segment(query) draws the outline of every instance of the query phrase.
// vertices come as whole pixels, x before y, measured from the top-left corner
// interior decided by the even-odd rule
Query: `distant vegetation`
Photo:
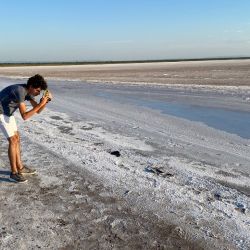
[[[250,57],[220,57],[218,58],[204,58],[184,59],[171,59],[151,60],[139,60],[119,61],[82,61],[56,62],[8,62],[4,62],[0,63],[0,67],[17,66],[54,66],[73,65],[85,65],[106,64],[118,64],[123,63],[121,64],[132,63],[141,63],[162,62],[170,62],[191,61],[198,61],[219,60],[239,60],[250,59]]]

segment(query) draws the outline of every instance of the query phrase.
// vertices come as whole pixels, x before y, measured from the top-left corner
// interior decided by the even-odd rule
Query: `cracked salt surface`
[[[199,239],[205,237],[207,240],[224,238],[228,240],[233,239],[239,243],[241,238],[243,247],[247,244],[249,236],[249,197],[243,195],[233,189],[225,188],[215,181],[221,176],[216,175],[216,167],[206,164],[183,159],[180,157],[169,157],[159,158],[151,156],[152,147],[146,147],[144,142],[130,137],[131,143],[130,145],[127,137],[119,136],[119,148],[123,153],[122,161],[119,162],[107,152],[109,148],[115,148],[117,144],[110,132],[100,129],[100,127],[85,131],[81,130],[82,126],[87,126],[89,122],[79,122],[71,123],[73,135],[67,134],[61,135],[62,131],[58,128],[65,121],[69,122],[72,119],[63,113],[58,113],[47,110],[47,118],[39,117],[29,123],[23,124],[24,134],[32,139],[36,133],[36,141],[53,151],[80,166],[94,173],[107,185],[119,190],[128,190],[127,199],[133,203],[136,202],[138,207],[145,210],[145,203],[147,208],[152,211],[158,216],[175,222],[182,225],[185,230],[192,228],[191,236]],[[153,166],[161,166],[163,172],[171,170],[174,175],[174,179],[168,179],[152,174],[143,171],[149,158]],[[240,185],[248,185],[249,178],[243,176],[237,175],[237,179],[230,176],[222,176],[229,183],[236,183],[240,182]],[[136,143],[139,150],[144,150],[151,149],[148,152],[149,157],[138,157],[133,151]],[[236,210],[235,203],[242,200],[246,209],[246,214],[242,214]],[[53,117],[54,114],[64,119],[52,123],[49,117]],[[213,198],[216,192],[219,192],[223,200],[219,201]],[[101,142],[105,143],[101,147],[94,145],[94,142]],[[205,171],[196,170],[200,167],[204,168]],[[73,183],[69,190],[73,191],[74,187]],[[83,145],[78,137],[84,139]],[[192,219],[187,221],[187,216],[191,216]],[[51,182],[51,178],[47,178],[46,182]],[[46,133],[43,131],[46,127]]]

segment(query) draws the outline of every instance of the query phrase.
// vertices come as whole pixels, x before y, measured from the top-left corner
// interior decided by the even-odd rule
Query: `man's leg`
[[[8,153],[11,169],[12,173],[16,173],[18,172],[17,163],[17,137],[18,136],[14,135],[8,138],[9,144]]]
[[[2,114],[0,116],[0,128],[9,142],[8,154],[11,168],[11,171],[10,178],[15,181],[19,183],[23,183],[28,181],[19,173],[19,170],[17,164],[21,165],[20,164],[17,156],[19,151],[18,150],[18,135],[14,132],[18,130],[17,129],[15,120],[14,116],[6,116]]]
[[[9,143],[9,147],[8,152],[11,168],[11,171],[10,178],[16,182],[21,183],[27,182],[27,178],[26,180],[18,171],[17,162],[17,149],[18,139],[16,135],[14,135],[8,138]]]
[[[18,172],[20,172],[23,167],[23,165],[21,159],[21,148],[20,139],[20,135],[18,131],[17,132],[16,130],[15,135],[17,139],[16,154],[16,164]]]
[[[15,131],[15,134],[17,139],[16,156],[16,161],[17,171],[22,174],[25,174],[32,175],[36,173],[36,170],[23,165],[21,158],[21,150],[20,135],[18,131]]]

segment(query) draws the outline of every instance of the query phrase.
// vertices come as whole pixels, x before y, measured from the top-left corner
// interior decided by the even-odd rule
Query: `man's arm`
[[[39,110],[44,108],[45,107],[48,100],[48,98],[44,97],[46,98],[42,98],[40,103],[38,104],[34,101],[32,105],[33,107],[34,108],[29,111],[26,110],[26,106],[24,102],[20,103],[19,106],[19,110],[21,115],[23,119],[23,120],[27,120],[28,119],[39,111]],[[34,103],[34,107],[33,105]]]
[[[35,100],[31,99],[30,102],[33,108],[34,108],[38,105],[39,105]],[[37,114],[41,113],[41,112],[45,107],[46,105],[43,106],[35,113],[39,113]]]

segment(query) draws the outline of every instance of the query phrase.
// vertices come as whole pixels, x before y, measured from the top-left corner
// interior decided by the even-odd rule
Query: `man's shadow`
[[[3,175],[10,176],[10,173],[12,172],[5,170],[0,170],[0,175]],[[12,182],[10,183],[14,182],[12,181],[8,178],[7,178],[0,176],[0,182]]]

